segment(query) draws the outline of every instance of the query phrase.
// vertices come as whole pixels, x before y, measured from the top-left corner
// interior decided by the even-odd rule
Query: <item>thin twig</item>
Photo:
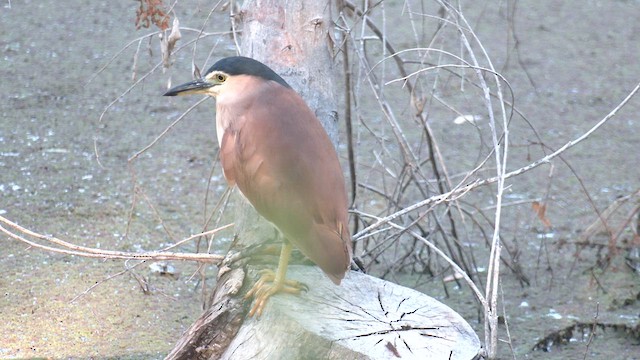
[[[361,238],[374,229],[401,216],[426,206],[450,200],[450,198],[467,192],[482,186],[494,183],[498,180],[498,177],[493,177],[481,180],[478,180],[468,184],[459,186],[444,194],[440,194],[413,204],[385,217],[381,218],[371,225],[365,228],[353,236],[354,240]],[[615,108],[586,132],[580,136],[567,142],[561,147],[555,151],[525,166],[509,172],[504,175],[505,180],[525,173],[541,165],[549,163],[553,159],[586,139],[594,132],[616,115],[618,111],[626,105],[637,93],[640,89],[640,82]]]
[[[455,272],[462,276],[474,293],[479,301],[484,305],[486,305],[486,299],[480,290],[465,271],[440,249],[428,240],[416,232],[391,221],[386,222],[393,228],[404,231],[423,243],[440,256],[448,263],[452,266]],[[360,215],[377,219],[381,219],[375,216],[358,211]]]
[[[137,158],[152,147],[161,139],[176,125],[193,110],[202,103],[210,97],[205,96],[190,107],[185,111],[175,120],[160,133],[155,139],[142,149],[137,152],[128,159],[128,162],[131,162]]]
[[[596,309],[590,334],[589,333],[589,338],[585,347],[585,351],[583,356],[583,360],[586,360],[588,352],[589,352],[589,348],[595,336],[595,333],[597,328],[599,313],[599,302],[597,302],[596,305]]]
[[[1,216],[0,217],[0,222],[21,233],[37,239],[55,244],[61,247],[53,247],[41,244],[27,239],[15,233],[0,225],[0,231],[14,239],[25,243],[33,247],[44,250],[59,253],[93,258],[122,259],[152,260],[156,261],[161,260],[186,260],[218,264],[225,258],[221,255],[198,253],[180,253],[161,251],[154,251],[142,253],[135,253],[92,248],[73,244],[52,236],[43,235],[30,230],[19,225]],[[233,226],[233,224],[228,224],[204,233],[193,235],[186,239],[181,240],[179,244],[192,239],[196,237],[215,233]]]

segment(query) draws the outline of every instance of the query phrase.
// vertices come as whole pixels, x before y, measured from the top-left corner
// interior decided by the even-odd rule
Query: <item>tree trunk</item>
[[[270,299],[261,318],[247,318],[249,303],[242,300],[256,277],[256,263],[262,257],[249,255],[261,253],[270,247],[257,245],[276,234],[273,227],[260,218],[247,202],[239,207],[236,222],[237,237],[219,271],[217,284],[208,308],[183,335],[166,359],[383,359],[388,358],[473,359],[480,350],[479,340],[468,324],[452,310],[423,294],[355,272],[348,273],[341,286],[335,286],[316,266],[290,266],[287,276],[307,284],[310,290],[298,296],[277,294]],[[282,76],[305,100],[315,112],[335,144],[337,140],[337,108],[335,98],[336,72],[333,67],[329,33],[333,31],[330,14],[331,4],[327,1],[309,0],[291,1],[269,0],[246,0],[235,18],[242,31],[241,54],[262,61]],[[275,269],[280,248],[275,248],[269,266]]]
[[[330,13],[331,5],[330,0],[298,0],[292,1],[270,0],[246,0],[239,15],[240,20],[243,25],[242,30],[241,55],[257,59],[268,65],[284,78],[302,97],[316,114],[328,133],[333,143],[337,144],[337,130],[336,79],[337,75],[331,53],[332,45],[329,34],[333,31]]]
[[[295,265],[289,268],[288,277],[309,284],[309,290],[298,297],[287,295],[277,295],[271,298],[267,310],[261,318],[253,318],[246,320],[224,353],[221,359],[236,360],[263,359],[294,360],[303,359],[390,359],[394,358],[443,360],[456,359],[472,360],[480,352],[480,341],[467,322],[452,310],[436,300],[416,291],[357,272],[351,272],[339,287],[331,283],[321,271],[315,267]]]

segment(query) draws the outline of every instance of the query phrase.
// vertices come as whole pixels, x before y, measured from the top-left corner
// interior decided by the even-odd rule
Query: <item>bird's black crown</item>
[[[267,80],[272,80],[288,88],[291,88],[287,82],[270,68],[264,64],[254,59],[241,56],[234,56],[221,59],[211,66],[207,72],[207,74],[215,71],[221,71],[230,75],[246,75],[257,76]]]

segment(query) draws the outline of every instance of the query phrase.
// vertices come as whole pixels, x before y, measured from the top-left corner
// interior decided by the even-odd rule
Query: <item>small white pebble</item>
[[[453,120],[454,124],[459,125],[466,123],[470,123],[473,124],[482,119],[482,117],[478,115],[460,115]]]

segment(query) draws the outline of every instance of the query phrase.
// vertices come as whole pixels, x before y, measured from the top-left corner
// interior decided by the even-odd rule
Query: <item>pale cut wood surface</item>
[[[261,318],[252,318],[245,321],[221,358],[239,360],[246,359],[460,359],[469,360],[474,359],[481,349],[480,341],[468,323],[453,310],[425,294],[357,272],[351,271],[340,286],[333,285],[317,267],[303,266],[289,266],[288,278],[304,282],[309,286],[309,291],[300,295],[279,294],[271,298]]]

